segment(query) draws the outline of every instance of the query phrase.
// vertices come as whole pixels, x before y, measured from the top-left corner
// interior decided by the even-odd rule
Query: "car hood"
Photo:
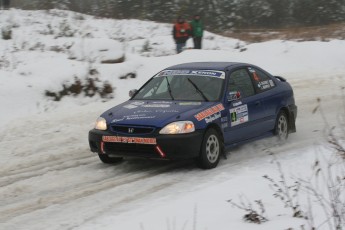
[[[169,123],[176,121],[183,120],[197,121],[196,117],[195,117],[198,113],[219,103],[220,102],[199,102],[177,101],[157,101],[131,100],[116,106],[103,113],[102,116],[106,119],[108,124],[127,125],[142,125],[149,126],[162,127]]]

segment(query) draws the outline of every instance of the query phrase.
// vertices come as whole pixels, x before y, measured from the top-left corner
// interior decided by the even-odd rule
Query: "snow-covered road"
[[[218,230],[254,230],[301,229],[301,225],[308,227],[308,221],[294,218],[281,202],[272,196],[272,191],[261,176],[268,175],[279,180],[279,174],[276,167],[272,162],[272,152],[280,162],[287,178],[299,176],[307,180],[312,172],[311,166],[318,155],[332,155],[325,139],[325,128],[339,125],[345,113],[344,83],[345,75],[345,42],[341,40],[300,42],[294,41],[273,41],[251,44],[205,32],[202,50],[188,50],[174,56],[174,44],[171,35],[171,25],[135,20],[113,20],[98,18],[66,11],[24,11],[14,9],[0,13],[0,24],[12,29],[13,39],[0,41],[0,230],[68,230],[92,230],[97,229],[108,230],[199,230],[203,229]],[[205,171],[195,167],[193,161],[172,162],[137,159],[128,160],[116,165],[105,165],[89,150],[87,138],[96,118],[105,110],[128,99],[128,90],[139,87],[150,77],[162,69],[175,64],[195,61],[227,61],[248,62],[259,66],[273,74],[284,76],[293,87],[298,108],[297,132],[290,135],[286,144],[278,145],[273,138],[265,139],[239,146],[228,153],[228,160],[222,159],[217,168]],[[105,101],[99,97],[89,98],[82,95],[65,97],[58,103],[44,96],[45,89],[57,92],[62,89],[62,84],[70,84],[76,76],[83,82],[87,81],[91,70],[98,73],[97,77],[100,83],[108,81],[115,88],[114,99]],[[243,194],[248,200],[263,200],[269,221],[261,225],[245,223],[242,219],[244,212],[233,207],[226,201],[233,198],[236,202],[239,194]],[[89,58],[85,51],[104,53],[107,47],[110,55],[125,54],[125,62],[118,64],[103,64]],[[313,204],[316,226],[324,222],[323,209]],[[129,73],[136,73],[136,78],[123,80],[119,77]],[[90,47],[72,45],[85,43],[85,38],[92,40]],[[301,204],[305,210],[310,210],[306,199],[301,199]],[[115,51],[112,44],[123,45],[123,50]],[[321,101],[322,109],[312,113],[318,104],[317,99]],[[62,32],[73,32],[75,37],[69,37]],[[316,229],[329,229],[327,224]],[[85,55],[74,59],[79,52]],[[187,43],[187,47],[191,47],[191,38]]]
[[[342,82],[342,76],[324,76],[320,77],[310,76],[313,80],[301,74],[290,81],[295,90],[295,95],[298,106],[297,133],[290,135],[288,142],[281,146],[277,146],[272,139],[265,139],[239,147],[228,153],[229,159],[221,161],[219,167],[213,170],[204,171],[196,168],[192,162],[153,161],[138,159],[129,160],[119,164],[110,166],[102,164],[96,156],[89,152],[87,140],[87,133],[92,124],[86,125],[98,115],[99,111],[91,111],[98,105],[92,104],[83,106],[68,113],[64,110],[30,116],[13,124],[8,125],[1,136],[0,148],[2,152],[2,157],[0,169],[0,223],[1,229],[72,229],[77,227],[82,229],[85,224],[95,221],[102,215],[121,216],[117,221],[131,217],[136,221],[136,213],[159,206],[184,196],[225,181],[237,175],[241,175],[243,169],[250,170],[253,165],[262,175],[271,159],[269,153],[274,152],[285,158],[299,158],[298,154],[303,154],[305,146],[311,146],[322,140],[325,122],[320,114],[312,114],[312,110],[316,107],[316,96],[320,97],[323,110],[330,125],[336,125],[341,103],[340,90],[339,86]]]

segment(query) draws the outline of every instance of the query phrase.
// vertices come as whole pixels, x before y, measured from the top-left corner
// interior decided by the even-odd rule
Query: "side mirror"
[[[131,98],[136,94],[138,90],[137,89],[133,89],[129,91],[129,97]]]
[[[227,96],[227,101],[229,102],[237,100],[241,98],[241,95],[240,91],[230,91]]]

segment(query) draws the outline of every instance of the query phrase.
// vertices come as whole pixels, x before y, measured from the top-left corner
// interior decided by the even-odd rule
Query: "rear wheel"
[[[112,164],[117,163],[122,161],[124,159],[121,157],[109,157],[108,155],[104,154],[98,154],[99,157],[102,162],[106,164]]]
[[[286,114],[284,111],[280,111],[277,117],[275,128],[274,132],[277,137],[279,141],[283,141],[287,139],[288,138],[289,128],[288,119]]]
[[[197,159],[197,163],[200,168],[207,169],[215,168],[218,165],[222,151],[222,144],[220,136],[216,130],[211,128],[207,130],[204,136],[204,137],[201,148],[200,155]]]

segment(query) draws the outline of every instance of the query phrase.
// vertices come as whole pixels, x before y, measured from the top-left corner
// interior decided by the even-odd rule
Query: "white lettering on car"
[[[102,140],[103,142],[120,143],[125,143],[132,144],[130,143],[137,144],[144,144],[155,145],[157,144],[156,139],[157,138],[148,138],[132,137],[114,136],[102,136]]]

